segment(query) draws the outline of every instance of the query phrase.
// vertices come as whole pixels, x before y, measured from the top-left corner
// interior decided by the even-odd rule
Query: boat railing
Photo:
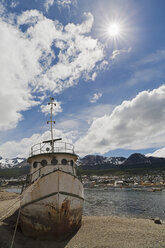
[[[50,153],[55,152],[60,153],[64,152],[65,153],[70,153],[74,154],[74,148],[73,144],[72,144],[65,142],[54,142],[54,145],[52,149],[52,145],[49,143],[39,143],[32,146],[31,149],[30,156],[32,156],[45,153]]]

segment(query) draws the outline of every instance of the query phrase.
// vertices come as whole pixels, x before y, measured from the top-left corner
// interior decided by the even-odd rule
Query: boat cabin
[[[36,145],[32,146],[31,151],[30,157],[28,158],[28,162],[30,165],[30,183],[32,183],[40,177],[48,174],[53,172],[57,170],[63,171],[70,174],[74,176],[76,176],[76,165],[75,163],[78,158],[78,157],[74,152],[74,147],[72,144],[64,142],[60,142],[58,141],[62,139],[56,139],[58,140],[53,140],[53,147],[51,141],[45,141]]]

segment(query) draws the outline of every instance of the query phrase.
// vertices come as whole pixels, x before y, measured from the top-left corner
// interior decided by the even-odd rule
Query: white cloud
[[[93,105],[90,107],[83,109],[80,113],[79,111],[79,116],[77,113],[76,116],[78,116],[78,118],[91,124],[92,121],[107,114],[110,115],[114,109],[115,107],[114,105],[110,104],[100,104],[96,105]]]
[[[154,53],[150,54],[146,56],[141,60],[137,62],[137,65],[153,64],[154,64],[161,61],[161,60],[165,60],[165,50],[159,50]]]
[[[64,32],[59,33],[58,41],[61,40],[60,47],[61,49],[57,59],[59,59],[58,63],[54,65],[43,75],[41,75],[38,86],[40,90],[49,90],[53,91],[57,93],[61,92],[64,88],[67,88],[72,86],[78,82],[78,80],[81,76],[85,78],[89,76],[91,72],[95,69],[97,63],[102,61],[104,57],[103,49],[102,45],[98,43],[98,41],[93,39],[90,37],[83,35],[91,29],[93,21],[92,15],[88,13],[86,16],[86,21],[79,25],[69,24],[66,26]],[[59,46],[59,42],[55,44]]]
[[[156,79],[157,81],[164,80],[165,75],[164,70],[163,63],[160,62],[164,60],[165,60],[165,50],[159,50],[155,52],[143,57],[144,58],[134,63],[133,67],[135,70],[135,71],[131,77],[127,82],[127,85],[130,86],[130,85],[133,86],[139,83],[145,83],[149,82],[153,83],[155,80]],[[138,66],[138,71],[137,69]]]
[[[78,35],[79,34],[83,34],[88,33],[90,32],[93,25],[94,20],[93,16],[90,12],[86,12],[84,13],[85,21],[81,24],[76,25],[72,23],[67,24],[65,28],[65,29],[68,33],[71,32],[72,32],[72,35],[70,36],[74,36],[74,34]],[[97,44],[97,40],[91,39],[92,40],[88,40],[84,39],[85,43],[88,43],[88,48],[90,49],[95,48],[93,47]],[[80,46],[82,47],[83,44],[81,42]],[[80,41],[80,37],[78,37],[79,42]]]
[[[39,21],[43,21],[45,20],[46,22],[47,18],[44,17],[42,13],[37,10],[33,9],[35,10],[31,10],[23,12],[21,15],[17,16],[17,23],[19,28],[20,26],[25,24],[29,24],[28,28],[29,26],[30,28],[30,24],[33,28],[34,26],[34,25],[38,23]],[[30,31],[34,30],[31,27]]]
[[[152,153],[145,154],[147,155],[145,156],[149,156],[160,157],[165,157],[165,147],[163,148],[161,148]]]
[[[85,21],[77,25],[70,23],[64,27],[61,23],[49,19],[44,16],[38,10],[30,10],[22,13],[20,16],[14,16],[17,21],[17,27],[12,21],[14,20],[13,15],[10,19],[3,17],[0,20],[0,31],[1,35],[0,46],[0,80],[1,84],[0,99],[0,130],[5,130],[16,127],[18,123],[23,117],[22,112],[39,103],[42,96],[46,97],[45,92],[49,92],[58,93],[67,88],[77,84],[80,77],[89,78],[95,78],[95,71],[99,63],[102,63],[104,56],[104,47],[96,40],[87,35],[91,30],[93,23],[93,16],[89,13],[85,13]],[[33,97],[36,92],[40,94],[39,101]],[[54,53],[55,46],[60,49],[59,55]],[[22,24],[26,29],[24,33],[21,29]]]
[[[22,119],[21,111],[26,110],[38,103],[33,100],[30,90],[29,82],[32,81],[36,74],[40,73],[40,67],[36,58],[34,58],[35,51],[35,47],[31,45],[29,41],[23,38],[21,32],[15,28],[13,26],[2,21],[0,21],[0,31],[1,35],[0,46],[0,80],[1,84],[0,99],[0,113],[1,117],[0,122],[0,129],[4,130],[16,127],[18,121]]]
[[[110,59],[115,59],[119,54],[120,56],[120,51],[119,50],[115,50],[112,52],[112,56],[111,54]]]
[[[44,6],[46,10],[47,13],[49,9],[54,3],[54,0],[46,0],[44,4]]]
[[[60,122],[56,122],[56,127],[54,131],[54,137],[58,138],[62,138],[62,141],[72,143],[80,137],[80,136],[89,125],[94,120],[106,113],[111,113],[115,106],[107,104],[102,104],[100,105],[92,106],[89,108],[87,108],[77,114],[73,116],[67,116],[67,118]],[[24,138],[18,141],[10,141],[3,143],[5,144],[0,145],[0,152],[1,156],[5,158],[24,157],[28,157],[30,152],[30,147],[37,143],[39,143],[45,140],[50,139],[50,131],[47,131],[42,134],[36,133],[32,135],[32,136],[28,138]]]
[[[0,15],[1,15],[5,12],[5,8],[3,4],[1,2],[0,5]]]
[[[60,127],[61,127],[61,129],[69,131],[72,130],[76,130],[80,129],[80,124],[77,120],[73,119],[66,119],[68,120],[64,120],[61,122],[56,124]]]
[[[18,1],[16,1],[12,0],[10,6],[12,8],[14,8],[19,4]]]
[[[59,7],[68,8],[72,5],[75,6],[77,2],[77,0],[56,0],[57,3]]]
[[[164,73],[163,72],[163,71],[156,68],[151,68],[149,69],[142,69],[138,71],[135,72],[132,76],[127,82],[127,85],[131,85],[132,86],[139,83],[154,82],[152,81],[156,78],[157,80],[163,78]]]
[[[36,145],[34,144],[42,143],[42,141],[51,139],[50,138],[50,131],[46,131],[46,132],[42,134],[38,134],[38,133],[32,135],[31,137],[22,139],[22,140],[15,142],[17,141],[9,141],[0,146],[1,156],[5,158],[13,158],[17,157],[26,158],[29,156],[31,146]],[[75,134],[73,131],[67,132],[65,133],[60,130],[56,129],[54,133],[54,137],[58,138],[62,138],[62,141],[72,143],[72,139],[74,138]]]
[[[102,93],[94,93],[94,94],[91,99],[90,101],[91,103],[95,103],[99,100],[98,99],[102,97]]]
[[[54,116],[58,114],[56,113],[59,113],[63,111],[61,106],[61,102],[59,102],[55,100],[54,103],[55,101],[56,106],[53,106],[53,110],[52,113]],[[51,114],[50,113],[50,105],[46,104],[48,105],[42,105],[40,106],[41,112],[45,113],[45,115]]]
[[[162,85],[162,82],[164,82],[165,75],[164,70],[163,63],[160,63],[156,65],[156,63],[164,59],[165,59],[165,54],[164,50],[162,50],[146,56],[144,56],[144,58],[138,61],[133,63],[130,68],[132,70],[133,68],[133,72],[127,81],[125,81],[124,85],[127,87],[134,87],[138,84],[140,85],[144,84],[145,86],[150,85],[152,89],[154,84],[157,85],[159,84],[156,82],[160,82]],[[113,54],[112,52],[112,57],[116,58],[116,53],[117,55],[119,54],[118,50]],[[123,84],[119,85],[122,87]]]
[[[105,114],[111,114],[115,106],[110,104],[100,104],[98,105],[93,105],[89,107],[82,110],[78,111],[78,113],[70,114],[66,116],[66,117],[59,122],[56,123],[56,127],[62,129],[63,129],[64,132],[68,132],[69,131],[74,130],[75,133],[74,142],[79,138],[86,132],[93,121],[94,120],[100,117]]]
[[[114,109],[111,115],[105,115],[101,117],[94,120],[87,133],[84,137],[80,138],[76,143],[77,150],[85,154],[90,153],[105,153],[111,150],[119,148],[128,149],[142,149],[152,147],[159,147],[165,144],[164,136],[165,134],[165,128],[164,124],[165,120],[165,112],[164,108],[165,102],[165,84],[157,89],[150,91],[144,91],[138,94],[135,98],[130,101],[125,101]]]
[[[123,53],[130,53],[132,49],[133,48],[129,48],[127,49],[121,49],[119,50],[117,49],[113,51],[111,56],[110,57],[111,60],[117,59],[115,58]]]

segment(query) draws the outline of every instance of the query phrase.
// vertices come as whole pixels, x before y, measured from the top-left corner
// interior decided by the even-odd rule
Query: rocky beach
[[[147,219],[128,218],[113,216],[84,216],[83,218],[82,225],[78,232],[71,238],[60,243],[36,240],[26,237],[22,234],[20,229],[18,227],[16,234],[14,243],[13,248],[33,248],[31,247],[40,248],[48,248],[46,247],[55,248],[114,248],[119,247],[130,248],[134,247],[141,248],[163,248],[165,243],[165,223],[159,224],[155,224],[153,220]],[[14,233],[14,229],[17,213],[13,214],[19,206],[19,194],[13,193],[4,192],[0,192],[0,216],[1,220],[0,225],[0,248],[10,248],[12,239]]]

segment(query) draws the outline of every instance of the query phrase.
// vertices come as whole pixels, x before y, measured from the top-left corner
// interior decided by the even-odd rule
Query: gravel
[[[153,220],[145,219],[128,218],[113,216],[84,216],[83,218],[82,225],[78,232],[70,240],[66,240],[60,243],[54,242],[34,240],[24,236],[19,228],[18,228],[13,248],[69,248],[136,248],[165,248],[165,223],[162,222],[162,225],[155,224]],[[13,223],[5,220],[0,222],[0,248],[10,248],[12,238],[14,231]],[[18,194],[4,192],[0,192],[0,218],[3,211],[13,204],[13,210],[14,208],[14,200],[18,199]]]

